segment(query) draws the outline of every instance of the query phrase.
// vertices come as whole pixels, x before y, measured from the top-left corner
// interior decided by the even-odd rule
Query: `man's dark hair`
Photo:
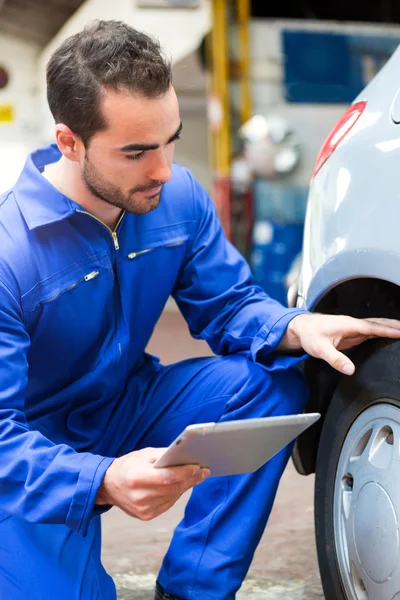
[[[47,67],[47,97],[49,106],[56,123],[63,123],[69,126],[74,133],[80,137],[86,147],[96,132],[106,129],[107,125],[101,111],[101,94],[108,89],[116,91],[124,90],[152,99],[160,97],[168,91],[172,80],[171,63],[163,54],[158,41],[120,21],[96,21],[88,25],[80,32],[66,39],[50,58]]]

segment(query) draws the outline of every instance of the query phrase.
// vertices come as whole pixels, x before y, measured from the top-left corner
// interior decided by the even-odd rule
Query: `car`
[[[371,340],[347,352],[356,365],[356,373],[350,377],[340,375],[321,360],[309,358],[303,367],[311,390],[306,412],[320,412],[322,416],[319,422],[298,438],[293,455],[296,470],[305,475],[315,472],[315,525],[318,560],[324,593],[327,600],[400,600],[400,341]],[[310,184],[298,285],[297,298],[291,293],[292,303],[316,313],[344,315],[360,318],[388,317],[400,319],[400,46],[381,70],[354,101],[327,137],[318,155]]]

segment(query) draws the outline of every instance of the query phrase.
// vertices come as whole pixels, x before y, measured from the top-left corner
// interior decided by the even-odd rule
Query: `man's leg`
[[[188,600],[233,600],[246,574],[270,513],[280,478],[291,452],[292,445],[281,452],[255,473],[245,475],[211,478],[195,488],[186,508],[184,519],[177,527],[159,575],[159,583],[166,592],[165,598],[176,597]],[[222,421],[282,415],[302,412],[307,398],[307,391],[302,374],[297,369],[269,371],[240,355],[220,358],[190,360],[163,368],[157,373],[142,400],[144,409],[133,429],[129,446],[124,449],[123,453],[133,449],[167,446],[188,424],[212,421]]]
[[[85,538],[62,525],[30,523],[16,517],[0,518],[0,600],[116,600],[115,585],[102,566],[100,559],[100,517],[93,518]]]

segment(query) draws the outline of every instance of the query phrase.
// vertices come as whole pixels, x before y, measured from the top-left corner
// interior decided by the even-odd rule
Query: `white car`
[[[342,376],[321,361],[314,359],[306,360],[305,369],[310,388],[310,399],[306,411],[323,413],[321,421],[300,437],[295,447],[294,460],[298,471],[304,474],[316,472],[315,495],[315,520],[318,557],[324,593],[327,600],[400,600],[400,341],[374,340],[348,352],[358,367],[353,377]],[[400,47],[347,111],[329,135],[318,156],[310,188],[305,227],[304,245],[298,287],[297,305],[307,307],[310,311],[361,317],[379,317],[400,318]]]

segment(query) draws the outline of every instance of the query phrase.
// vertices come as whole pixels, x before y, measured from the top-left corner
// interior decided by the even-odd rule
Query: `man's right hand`
[[[144,521],[148,521],[158,516],[173,506],[183,493],[201,482],[210,475],[210,470],[194,465],[189,465],[165,468],[154,468],[153,465],[160,456],[165,452],[165,448],[147,448],[139,451],[135,451],[114,460],[108,469],[99,490],[96,500],[97,505],[116,505],[129,515]]]

